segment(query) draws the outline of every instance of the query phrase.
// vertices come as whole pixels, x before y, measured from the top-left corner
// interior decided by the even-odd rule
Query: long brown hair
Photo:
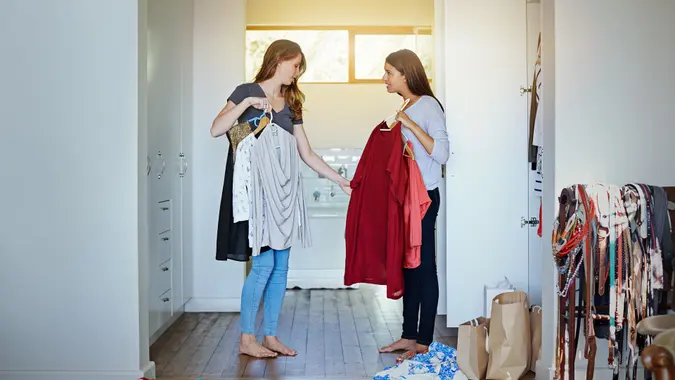
[[[426,73],[423,65],[420,59],[413,51],[407,49],[403,49],[392,53],[387,56],[386,61],[389,64],[406,77],[408,87],[412,93],[418,96],[428,95],[432,97],[436,100],[443,111],[445,111],[441,103],[435,96],[432,90]]]
[[[306,70],[306,61],[305,56],[298,44],[292,41],[284,39],[280,39],[271,43],[267,49],[264,55],[262,64],[254,79],[254,83],[260,83],[273,77],[276,71],[277,65],[281,62],[290,60],[295,58],[299,55],[301,56],[300,71],[299,77],[295,79],[292,84],[287,86],[283,85],[282,90],[285,100],[292,112],[296,120],[302,118],[302,110],[305,96],[299,88],[297,83],[299,78]]]

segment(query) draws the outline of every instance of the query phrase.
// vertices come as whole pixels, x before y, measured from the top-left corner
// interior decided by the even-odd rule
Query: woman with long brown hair
[[[436,261],[435,236],[435,226],[440,204],[440,193],[438,187],[441,181],[441,165],[445,164],[449,158],[449,141],[445,123],[444,109],[433,93],[424,68],[418,56],[410,50],[404,49],[390,54],[385,61],[383,80],[389,93],[397,93],[404,99],[410,99],[406,107],[396,115],[396,120],[401,122],[403,136],[412,144],[414,156],[430,198],[432,202],[422,221],[421,263],[416,269],[404,269],[403,321],[401,338],[388,346],[381,348],[379,352],[389,352],[404,351],[397,361],[412,358],[415,354],[426,352],[432,342],[439,295],[439,290]]]
[[[219,137],[227,133],[233,126],[255,118],[261,114],[261,110],[267,110],[272,117],[273,122],[295,138],[299,156],[306,164],[320,175],[338,184],[347,194],[351,194],[350,183],[327,164],[312,149],[304,131],[302,115],[304,96],[298,86],[298,79],[305,72],[306,66],[305,56],[297,43],[287,40],[278,40],[271,43],[264,55],[263,62],[253,82],[238,85],[229,97],[225,106],[212,123],[211,132],[212,137]],[[273,357],[278,354],[287,355],[297,355],[296,351],[286,346],[277,339],[276,332],[279,317],[286,289],[290,248],[281,250],[264,249],[257,255],[252,256],[252,268],[242,288],[240,325],[241,333],[239,349],[240,353],[256,357]],[[255,336],[254,325],[261,297],[264,297],[264,341],[260,345]],[[255,130],[256,126],[252,123],[251,130]]]

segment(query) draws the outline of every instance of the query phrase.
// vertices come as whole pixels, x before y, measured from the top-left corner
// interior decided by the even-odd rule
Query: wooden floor
[[[401,333],[401,302],[385,299],[383,287],[365,286],[357,290],[288,290],[279,321],[278,336],[280,340],[298,351],[297,357],[280,357],[273,359],[254,359],[238,354],[239,326],[239,313],[185,313],[151,348],[150,357],[156,364],[158,380],[228,379],[249,378],[294,380],[298,379],[372,379],[373,375],[387,366],[394,364],[396,354],[378,354],[378,347],[386,345],[399,338]],[[437,317],[435,340],[456,347],[456,330],[445,328],[445,317]],[[262,321],[262,313],[258,314],[258,327]]]

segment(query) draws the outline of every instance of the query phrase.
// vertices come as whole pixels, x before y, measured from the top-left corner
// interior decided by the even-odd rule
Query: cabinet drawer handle
[[[170,209],[167,207],[161,207],[162,212],[163,211],[166,211]]]
[[[161,299],[163,300],[161,301],[165,302],[169,302],[170,299],[167,297]]]
[[[163,237],[162,240],[164,241],[168,241],[169,239],[169,237]]]
[[[169,268],[167,267],[162,267],[161,270],[165,272],[169,270]]]

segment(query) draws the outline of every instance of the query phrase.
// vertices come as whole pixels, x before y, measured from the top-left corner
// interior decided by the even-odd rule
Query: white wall
[[[147,0],[138,0],[138,7],[138,170],[138,222],[139,244],[138,250],[139,264],[139,327],[139,351],[141,368],[149,367],[152,372],[155,364],[149,365],[149,347],[150,343],[149,320],[150,266],[149,217],[147,164],[148,148],[148,139],[147,122],[148,118],[147,95],[148,91],[147,76]]]
[[[193,175],[193,279],[193,297],[186,306],[186,311],[205,310],[238,311],[245,268],[243,263],[231,261],[221,262],[215,260],[215,250],[219,208],[224,176],[224,167],[228,144],[226,138],[213,139],[209,132],[212,121],[224,105],[227,98],[236,86],[244,81],[245,0],[196,0],[194,12],[193,110],[194,116],[192,142],[193,158],[190,169]]]
[[[309,140],[313,148],[330,148],[334,147],[349,148],[363,148],[373,128],[385,118],[393,115],[402,102],[402,98],[396,94],[389,94],[383,84],[302,84],[301,89],[306,94],[305,110],[303,116],[305,129]]]
[[[131,380],[140,378],[139,326],[138,127],[138,5],[136,0],[104,0],[91,4],[76,0],[47,1],[5,0],[0,3],[0,45],[3,57],[0,61],[0,123],[3,133],[0,143],[0,160],[3,164],[3,184],[0,188],[0,256],[0,379],[58,380],[99,379]]]
[[[675,184],[675,166],[671,163],[675,158],[672,147],[675,136],[675,46],[671,41],[675,33],[675,2],[655,0],[638,3],[628,0],[608,0],[589,2],[580,0],[555,3],[556,53],[556,170],[555,179],[558,191],[567,184],[594,181],[622,184],[631,180],[658,185]],[[579,135],[597,143],[582,154],[568,155],[571,147],[579,147]],[[616,161],[620,153],[628,153],[627,159]]]
[[[550,234],[555,207],[555,197],[563,187],[578,183],[604,182],[623,185],[628,182],[639,182],[656,185],[675,185],[675,151],[671,148],[675,137],[675,62],[675,45],[671,42],[675,32],[675,2],[654,0],[637,3],[629,0],[605,0],[592,2],[581,0],[556,1],[552,10],[550,0],[544,0],[544,22],[550,21],[554,10],[555,53],[555,104],[545,99],[545,143],[549,147],[550,133],[554,134],[556,148],[546,151],[546,162],[553,156],[555,165],[554,194],[548,193],[544,230]],[[544,284],[544,368],[552,365],[552,342],[555,308],[553,281]],[[596,361],[596,378],[608,378],[608,372],[598,372],[602,368],[606,369],[606,346],[601,340]],[[545,254],[542,277],[551,279],[555,277],[550,254]],[[546,73],[549,56],[545,49],[542,68]],[[549,86],[551,78],[547,75],[543,86]],[[550,45],[552,35],[548,34],[544,42]],[[545,89],[544,99],[549,96],[552,89]],[[577,360],[578,366],[584,367],[585,361]],[[548,243],[544,252],[552,252]],[[545,191],[552,190],[546,185]]]
[[[333,26],[352,25],[362,25],[371,26],[375,25],[396,26],[429,26],[433,24],[434,10],[434,0],[417,0],[413,1],[401,0],[352,0],[330,1],[302,0],[247,0],[246,7],[247,11],[246,18],[247,25],[329,25]]]

